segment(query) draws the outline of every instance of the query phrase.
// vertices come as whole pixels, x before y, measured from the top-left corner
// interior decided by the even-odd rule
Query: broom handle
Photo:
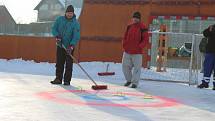
[[[97,84],[93,79],[86,71],[78,62],[77,59],[72,55],[71,54],[67,53],[68,55],[70,55],[70,56],[81,69],[87,76],[97,86]],[[65,51],[66,49],[64,45],[62,45]],[[67,51],[66,52],[67,52]]]
[[[109,68],[109,64],[107,64],[106,72],[108,72]]]
[[[87,76],[97,87],[97,84],[93,79],[86,71],[78,62],[75,57],[70,54],[69,54],[73,60],[75,60],[76,63]]]

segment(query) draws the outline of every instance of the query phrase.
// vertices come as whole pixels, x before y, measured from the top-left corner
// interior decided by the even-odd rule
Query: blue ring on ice
[[[109,100],[116,101],[124,101],[129,100],[129,98],[125,96],[114,96],[110,97],[114,99],[108,99],[108,96],[106,99],[105,96],[103,96],[101,97],[94,94],[89,94],[91,95],[82,95],[81,97],[88,100],[92,100],[105,101],[111,101]]]

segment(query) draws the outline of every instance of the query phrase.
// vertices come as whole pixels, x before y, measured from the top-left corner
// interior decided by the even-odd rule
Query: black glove
[[[67,50],[66,48],[67,54],[72,54],[72,52],[74,48],[74,47],[75,46],[71,45],[69,46],[68,46]]]
[[[62,44],[61,41],[61,37],[57,36],[55,38],[57,45],[61,45]]]
[[[61,41],[61,37],[59,36],[57,36],[55,37],[56,41],[57,42]]]

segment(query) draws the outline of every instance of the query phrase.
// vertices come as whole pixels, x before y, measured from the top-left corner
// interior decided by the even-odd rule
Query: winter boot
[[[215,80],[213,83],[213,90],[215,90]]]
[[[137,85],[136,84],[132,84],[131,88],[137,88]]]
[[[129,86],[131,83],[132,82],[127,82],[123,85],[125,86]]]
[[[70,82],[66,81],[68,82],[64,82],[65,87],[66,86],[69,86],[70,84]]]
[[[49,83],[53,84],[62,84],[62,81],[57,78],[54,79],[54,80]]]
[[[209,83],[204,80],[202,80],[202,82],[199,86],[198,84],[198,88],[202,89],[203,88],[209,88]]]

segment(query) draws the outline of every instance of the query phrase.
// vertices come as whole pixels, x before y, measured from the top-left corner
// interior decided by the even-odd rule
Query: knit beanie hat
[[[136,12],[133,14],[133,18],[136,18],[141,19],[141,13],[140,12]]]
[[[74,12],[74,7],[71,5],[69,5],[66,10],[66,12]]]

